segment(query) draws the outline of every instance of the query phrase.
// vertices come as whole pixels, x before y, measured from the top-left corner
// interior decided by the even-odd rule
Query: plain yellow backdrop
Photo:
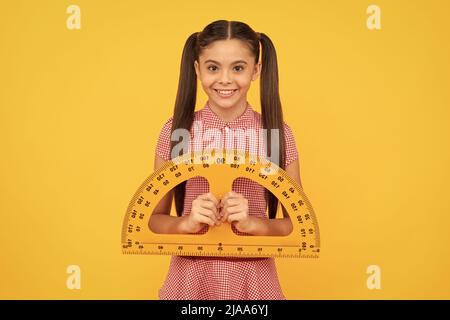
[[[277,265],[281,284],[287,299],[383,299],[450,298],[449,181],[450,26],[448,1],[229,1],[224,5],[210,1],[4,1],[0,14],[0,112],[1,162],[0,239],[1,250],[0,299],[155,299],[167,273],[170,256],[122,256],[120,241],[122,223],[129,201],[144,179],[152,173],[156,141],[163,123],[172,115],[178,81],[181,52],[188,36],[217,19],[245,21],[256,31],[267,33],[277,48],[280,77],[280,91],[285,119],[293,130],[299,151],[302,183],[319,221],[321,236],[321,256],[319,260],[279,259]],[[81,30],[68,30],[66,8],[73,3],[81,8]],[[368,30],[366,9],[372,3],[381,8],[381,30]],[[81,290],[68,290],[66,267],[77,264],[81,269]],[[369,290],[366,285],[370,264],[381,267],[381,290]],[[247,100],[259,111],[259,81],[252,86]],[[197,108],[203,107],[206,97],[199,85]]]

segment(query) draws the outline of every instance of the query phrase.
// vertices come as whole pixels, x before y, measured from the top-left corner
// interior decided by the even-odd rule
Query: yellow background
[[[152,173],[156,141],[162,125],[172,114],[178,82],[181,53],[187,36],[217,19],[244,21],[257,31],[266,33],[276,45],[280,74],[280,89],[285,119],[294,132],[299,152],[303,187],[316,212],[320,227],[322,251],[320,260],[277,259],[280,281],[287,299],[383,299],[450,298],[449,202],[450,32],[449,1],[229,1],[224,5],[211,1],[2,1],[0,13],[0,42],[1,234],[0,299],[87,299],[94,298],[155,299],[167,273],[170,256],[122,256],[120,241],[122,222],[130,199],[145,178]],[[69,290],[66,286],[66,267],[73,264],[81,267],[81,290]],[[366,28],[367,7],[373,3],[381,8],[381,31]],[[75,3],[81,8],[81,30],[68,30],[66,7]],[[381,269],[381,290],[369,290],[366,285],[368,265],[378,265]],[[247,100],[259,111],[259,82],[254,82]],[[206,97],[200,86],[197,108],[203,107]]]

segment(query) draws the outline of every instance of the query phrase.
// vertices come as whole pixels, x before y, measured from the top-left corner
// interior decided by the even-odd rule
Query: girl
[[[209,129],[218,129],[225,136],[216,141],[220,148],[231,130],[256,129],[279,129],[279,145],[273,148],[279,151],[280,166],[301,186],[299,171],[298,154],[291,128],[283,121],[281,104],[278,89],[278,73],[275,47],[267,35],[253,31],[247,24],[234,21],[218,20],[206,26],[202,32],[193,33],[186,41],[182,56],[179,84],[173,116],[164,124],[156,146],[155,171],[173,157],[171,151],[176,142],[171,140],[171,133],[178,128],[188,129],[192,136],[194,131],[204,133]],[[283,207],[284,219],[275,219],[279,201],[267,190],[257,183],[241,177],[234,181],[231,191],[221,199],[217,199],[209,191],[208,181],[201,177],[194,177],[177,186],[162,199],[152,214],[149,225],[152,231],[158,233],[204,233],[222,223],[231,223],[233,232],[242,235],[288,235],[292,230],[292,224]],[[211,299],[253,300],[270,299],[285,299],[279,283],[274,258],[189,257],[185,256],[172,256],[168,274],[159,294],[159,299],[179,299],[188,300]],[[261,98],[262,114],[255,112],[247,100],[247,94],[251,83],[261,74]],[[209,99],[202,110],[195,111],[198,78]],[[192,145],[196,152],[205,147],[208,141],[196,141],[194,137]],[[175,197],[177,216],[170,216],[172,197]],[[259,61],[260,43],[262,50],[262,66]],[[202,125],[200,129],[194,128],[193,123]],[[248,151],[248,145],[239,148]],[[244,136],[237,141],[246,141]],[[268,207],[269,220],[266,213]]]

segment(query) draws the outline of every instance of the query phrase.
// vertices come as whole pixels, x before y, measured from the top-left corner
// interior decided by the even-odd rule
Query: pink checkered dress
[[[233,300],[277,300],[285,298],[279,283],[274,258],[255,258],[172,256],[166,280],[159,291],[159,298],[173,300],[220,300],[224,299]],[[258,112],[254,111],[248,102],[245,112],[233,121],[226,123],[213,112],[207,102],[203,109],[195,112],[193,128],[191,130],[191,139],[190,150],[199,151],[203,148],[212,146],[229,148],[231,139],[226,138],[231,129],[262,129],[262,117]],[[234,181],[232,190],[244,195],[249,201],[249,214],[268,219],[266,212],[267,206],[264,188],[255,182],[245,178],[239,178]],[[192,202],[198,195],[209,192],[208,182],[203,177],[195,177],[187,180],[183,215],[190,214]],[[157,154],[166,160],[170,160],[170,140],[172,121],[172,116],[163,126],[158,141],[156,149]],[[286,166],[298,158],[298,154],[294,138],[290,127],[285,123]],[[259,143],[249,143],[243,135],[234,142],[233,148],[239,150],[262,154],[259,150]],[[218,128],[222,134],[222,139],[214,139],[208,138],[208,131],[212,128]],[[249,235],[240,232],[232,225],[233,232],[240,235]],[[205,226],[199,233],[206,233],[210,226]],[[252,145],[256,146],[257,150],[252,150]],[[239,130],[233,132],[239,136]]]

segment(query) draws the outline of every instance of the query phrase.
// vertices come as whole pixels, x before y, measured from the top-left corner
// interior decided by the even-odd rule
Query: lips
[[[224,90],[214,89],[219,96],[223,98],[225,98],[233,96],[238,89],[231,89]]]

